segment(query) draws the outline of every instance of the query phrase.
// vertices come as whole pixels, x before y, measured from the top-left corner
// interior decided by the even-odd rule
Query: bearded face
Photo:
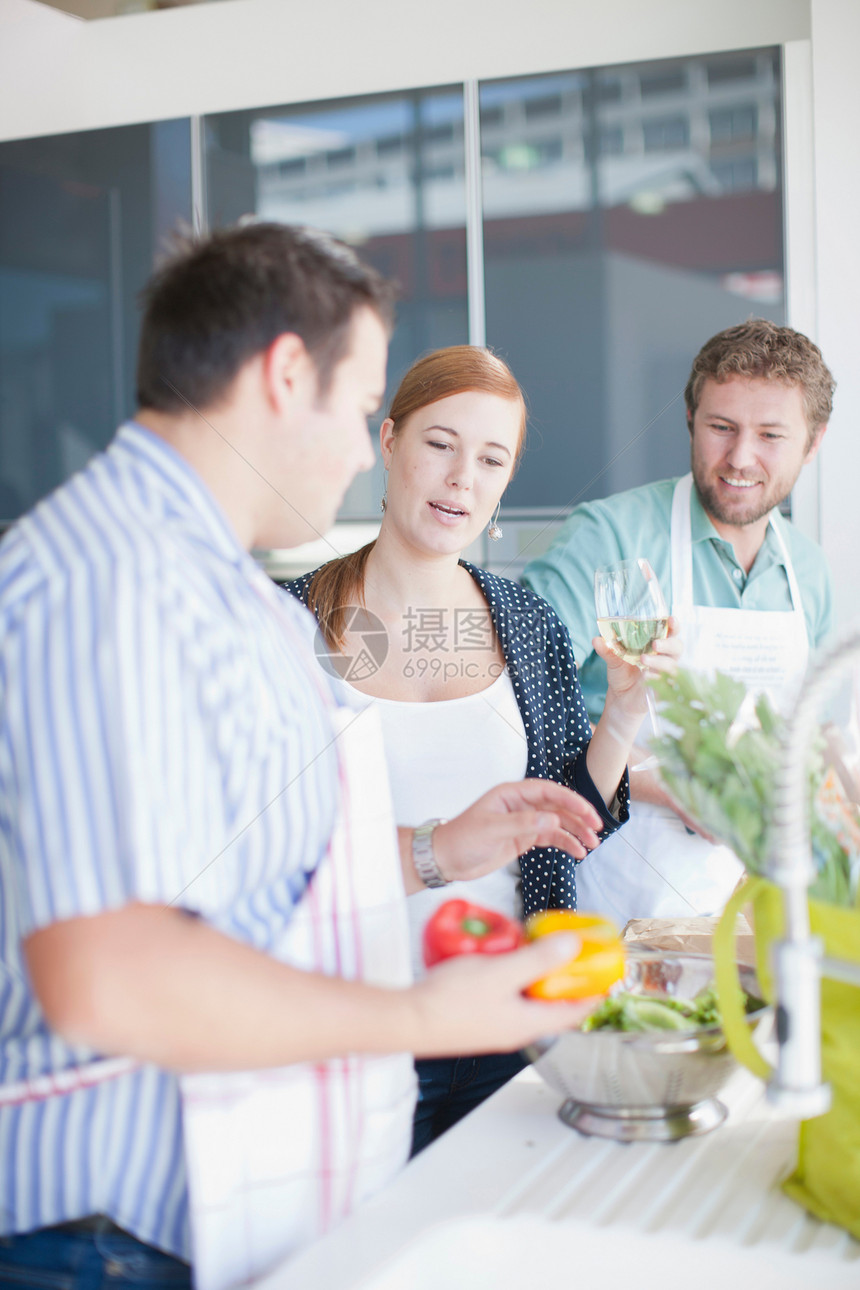
[[[736,376],[724,381],[705,380],[691,428],[691,466],[695,485],[704,508],[716,526],[745,527],[765,518],[790,493],[804,464],[814,456],[825,427],[818,427],[810,443],[810,432],[804,408],[801,387],[767,379]]]

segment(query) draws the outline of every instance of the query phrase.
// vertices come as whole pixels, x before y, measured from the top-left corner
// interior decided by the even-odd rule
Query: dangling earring
[[[387,507],[387,495],[388,473],[386,469],[385,473],[384,492],[380,504],[380,511],[384,514]]]
[[[500,511],[500,501],[499,501],[495,515],[491,521],[487,531],[490,539],[494,541],[501,539],[503,535],[503,531],[498,522]]]

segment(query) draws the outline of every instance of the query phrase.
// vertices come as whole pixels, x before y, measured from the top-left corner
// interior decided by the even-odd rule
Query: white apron
[[[385,1185],[409,1158],[415,1097],[414,1069],[411,1055],[351,1056],[268,1071],[184,1076],[181,1081],[186,1158],[189,1185],[194,1273],[197,1290],[224,1290],[256,1278],[343,1219],[358,1203]],[[341,776],[341,809],[329,848],[273,955],[300,968],[391,987],[404,987],[412,981],[405,898],[379,724],[376,713],[335,709]]]
[[[405,1163],[410,1152],[416,1085],[412,1055],[352,1056],[264,1071],[183,1076],[180,1081],[190,1205],[194,1273],[197,1290],[225,1290],[257,1278],[345,1217],[362,1200],[385,1185]],[[390,987],[405,987],[412,982],[406,905],[378,714],[331,707],[330,713],[337,736],[340,776],[340,810],[329,846],[273,955],[299,968]],[[112,1058],[0,1088],[0,1105],[59,1096],[131,1073],[140,1063],[128,1058]]]
[[[719,913],[744,871],[734,852],[689,833],[677,815],[666,808],[631,801],[629,821],[576,869],[577,907],[607,913],[623,927],[629,918],[690,916]],[[800,592],[777,511],[771,512],[770,521],[784,559],[793,609],[771,612],[701,606],[693,604],[693,564],[690,509],[692,474],[679,479],[674,491],[671,518],[672,613],[677,618],[684,647],[681,665],[700,671],[720,670],[737,678],[758,694],[765,690],[779,711],[789,712],[806,672],[809,646]]]

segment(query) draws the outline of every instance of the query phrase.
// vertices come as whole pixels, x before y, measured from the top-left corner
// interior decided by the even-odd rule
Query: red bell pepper
[[[452,899],[440,906],[425,925],[423,937],[423,950],[425,966],[431,967],[445,959],[465,954],[493,954],[509,952],[524,944],[524,932],[519,923],[497,912],[461,899]]]

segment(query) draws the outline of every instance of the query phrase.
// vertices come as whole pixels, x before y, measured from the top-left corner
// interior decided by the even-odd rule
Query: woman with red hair
[[[485,348],[458,346],[425,354],[405,374],[379,434],[387,480],[381,528],[376,541],[287,586],[315,612],[324,643],[318,651],[340,697],[353,706],[375,705],[382,721],[396,822],[420,827],[415,869],[427,886],[409,899],[414,968],[420,975],[422,927],[440,902],[459,895],[518,918],[544,908],[576,908],[575,859],[555,848],[532,848],[513,866],[465,883],[447,883],[432,855],[432,825],[457,813],[493,785],[533,776],[555,779],[583,795],[598,810],[606,837],[627,818],[628,787],[625,762],[646,708],[640,669],[621,662],[601,641],[595,646],[608,661],[611,698],[593,735],[586,712],[567,631],[547,602],[513,582],[481,570],[461,557],[485,529],[497,537],[500,501],[525,445],[526,409],[522,391],[506,364]],[[419,1091],[413,1151],[420,1149],[523,1067],[519,1054],[418,1061]],[[664,662],[676,651],[672,639],[657,643]]]

